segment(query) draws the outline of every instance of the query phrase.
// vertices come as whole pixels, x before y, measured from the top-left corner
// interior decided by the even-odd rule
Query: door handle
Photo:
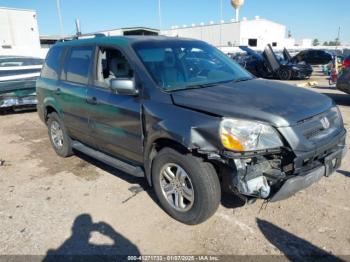
[[[57,95],[60,95],[61,94],[61,90],[62,89],[58,88],[53,92]]]
[[[87,96],[86,101],[88,104],[97,105],[98,104],[97,99],[96,97],[88,97]]]

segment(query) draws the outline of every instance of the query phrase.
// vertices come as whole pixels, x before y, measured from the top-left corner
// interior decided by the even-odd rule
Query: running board
[[[99,151],[93,149],[77,141],[73,141],[72,144],[72,148],[92,157],[104,163],[122,171],[131,175],[138,177],[144,177],[144,172],[141,167],[137,166],[134,166],[122,161],[103,153]]]

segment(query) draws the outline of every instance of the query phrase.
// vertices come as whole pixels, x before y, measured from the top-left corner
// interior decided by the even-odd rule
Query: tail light
[[[343,63],[343,67],[346,68],[350,66],[350,58],[348,58],[344,60]]]

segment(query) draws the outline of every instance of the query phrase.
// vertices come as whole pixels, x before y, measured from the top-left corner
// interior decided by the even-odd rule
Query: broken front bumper
[[[325,157],[323,165],[313,169],[303,174],[300,174],[289,179],[285,181],[281,188],[276,192],[270,200],[270,202],[274,202],[278,201],[283,200],[292,196],[297,192],[306,188],[310,186],[321,179],[323,176],[327,176],[331,175],[334,171],[340,167],[342,159],[346,153],[346,147],[344,147],[339,149],[333,153]]]
[[[0,108],[21,107],[35,107],[37,103],[37,99],[36,96],[30,96],[28,97],[8,97],[0,99]]]

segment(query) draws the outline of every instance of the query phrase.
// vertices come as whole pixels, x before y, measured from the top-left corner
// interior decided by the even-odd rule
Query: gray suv
[[[126,37],[99,37],[61,42],[50,48],[40,77],[37,81],[38,114],[47,126],[52,145],[59,156],[68,157],[76,150],[80,151],[134,176],[145,177],[154,190],[163,209],[175,219],[188,224],[197,224],[204,221],[214,213],[219,205],[222,191],[229,191],[246,200],[257,198],[273,201],[285,199],[331,173],[340,166],[344,153],[346,133],[340,112],[332,100],[326,96],[304,89],[272,81],[257,79],[217,49],[201,41],[175,38],[130,36]]]

